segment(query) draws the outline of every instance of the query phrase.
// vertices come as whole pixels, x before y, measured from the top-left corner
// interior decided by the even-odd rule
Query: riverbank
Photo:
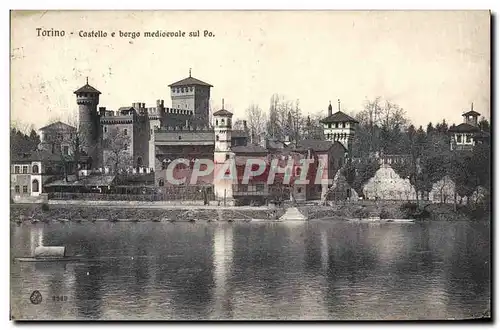
[[[258,206],[260,207],[240,206],[191,205],[139,202],[108,202],[102,201],[66,202],[57,201],[46,204],[11,204],[10,220],[14,222],[68,222],[125,221],[129,222],[148,221],[158,222],[229,221],[278,220],[285,213],[288,206],[278,207]],[[429,204],[418,207],[413,203],[386,201],[377,201],[379,202],[340,203],[329,206],[311,205],[298,205],[297,209],[310,220],[380,219],[381,221],[392,219],[410,219],[418,221],[469,221],[478,219],[471,214],[479,211],[461,207],[456,210],[452,204]],[[484,218],[489,218],[489,214],[483,214]]]

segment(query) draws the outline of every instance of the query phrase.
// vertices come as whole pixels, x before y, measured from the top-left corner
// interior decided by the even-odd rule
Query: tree
[[[246,110],[246,117],[248,130],[250,135],[250,139],[251,143],[255,143],[259,144],[261,137],[265,134],[266,119],[266,115],[262,109],[256,104],[251,104]]]
[[[432,123],[430,121],[427,126],[427,130],[426,131],[427,135],[433,134],[435,129],[434,128]]]
[[[130,148],[130,136],[126,135],[123,130],[121,130],[117,127],[111,127],[108,132],[107,137],[103,140],[103,144],[105,157],[104,164],[111,167],[115,173],[127,169],[132,166],[132,158],[129,152]]]
[[[490,131],[490,125],[487,119],[483,116],[479,122],[478,124],[481,130],[489,133]]]
[[[12,155],[17,154],[24,153],[28,153],[37,150],[38,146],[40,143],[40,138],[36,132],[33,127],[29,128],[25,127],[21,129],[15,126],[12,126],[10,132],[10,150]]]

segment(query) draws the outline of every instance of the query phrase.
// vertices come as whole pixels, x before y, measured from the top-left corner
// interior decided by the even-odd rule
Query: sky
[[[449,123],[462,123],[461,114],[472,107],[486,117],[490,117],[490,17],[487,11],[227,11],[188,12],[148,11],[45,11],[41,12],[13,12],[11,19],[11,122],[39,128],[54,120],[72,121],[78,109],[74,91],[85,84],[87,76],[90,84],[102,92],[99,105],[113,110],[141,101],[148,107],[154,107],[157,99],[164,99],[166,107],[171,105],[169,84],[187,77],[191,67],[192,76],[213,85],[211,96],[213,109],[219,109],[224,98],[226,107],[232,110],[237,118],[243,118],[249,105],[256,104],[267,111],[271,96],[277,93],[291,100],[298,100],[304,114],[326,113],[330,100],[336,109],[337,99],[341,99],[341,109],[347,113],[359,113],[366,101],[378,97],[398,104],[405,110],[411,122],[417,126],[445,120]],[[144,31],[200,31],[201,38],[143,38]],[[65,37],[39,37],[37,28],[65,31]],[[78,31],[100,31],[108,32],[106,38],[81,38]],[[140,32],[140,38],[118,37],[119,31]],[[203,37],[203,30],[212,31],[214,37]]]

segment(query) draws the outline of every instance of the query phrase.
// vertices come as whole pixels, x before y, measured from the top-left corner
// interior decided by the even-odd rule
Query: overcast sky
[[[446,119],[450,123],[461,123],[463,113],[474,101],[474,109],[489,118],[490,108],[490,12],[382,12],[313,12],[153,12],[102,11],[98,12],[37,12],[12,16],[11,45],[11,120],[39,127],[56,118],[67,119],[78,110],[73,91],[85,84],[85,77],[89,76],[89,83],[102,92],[99,105],[113,110],[138,102],[144,102],[149,107],[155,106],[157,99],[164,99],[167,106],[171,104],[168,84],[187,77],[190,67],[194,77],[214,85],[211,93],[213,106],[219,109],[222,97],[237,117],[242,118],[248,105],[255,103],[267,111],[272,93],[279,93],[292,100],[299,99],[303,113],[326,112],[330,99],[336,107],[336,99],[341,99],[343,109],[348,113],[360,111],[365,101],[379,96],[396,103],[405,109],[409,118],[417,126]],[[147,31],[212,31],[216,37],[184,38],[113,38],[109,35],[120,30],[143,33]],[[38,28],[65,30],[66,37],[36,37]],[[108,38],[79,38],[79,30],[90,31],[107,30]]]

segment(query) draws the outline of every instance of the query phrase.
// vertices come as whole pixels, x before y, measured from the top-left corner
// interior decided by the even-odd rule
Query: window
[[[346,123],[344,121],[342,124],[343,129],[344,128],[346,127]]]
[[[300,193],[302,192],[302,188],[298,188],[297,192]]]
[[[124,129],[124,135],[128,135],[128,130],[126,129]]]
[[[35,174],[39,172],[38,164],[37,166],[36,164],[32,166],[32,173],[36,173]]]
[[[219,135],[216,135],[216,141],[219,141]]]
[[[218,125],[218,120],[216,120],[216,125]]]
[[[339,123],[335,123],[335,128],[338,128],[339,127]]]
[[[296,171],[296,176],[300,176],[301,172],[301,168],[297,167],[295,173]]]
[[[16,193],[20,193],[20,186],[18,185],[15,186],[15,191]]]
[[[181,140],[183,138],[180,136],[178,136],[178,139]]]
[[[471,142],[471,137],[468,133],[466,136],[466,142],[469,143]]]
[[[127,150],[128,150],[128,144],[125,143],[124,145],[124,149]]]
[[[64,155],[68,155],[69,153],[69,147],[67,146],[63,146],[63,153]]]
[[[21,173],[20,172],[20,166],[14,166],[14,172],[17,174]]]
[[[229,160],[230,159],[230,155],[228,153],[226,156],[226,160]]]
[[[158,184],[160,187],[164,186],[164,180],[163,179],[159,179]]]
[[[22,170],[23,168],[23,174],[27,174],[28,172],[28,166],[23,166]]]
[[[39,192],[39,184],[38,180],[34,179],[36,180],[33,180],[32,185],[32,192]]]
[[[224,125],[224,119],[221,119],[221,125]]]
[[[58,140],[62,140],[63,138],[63,137],[62,133],[57,133],[57,138]]]
[[[264,190],[264,184],[256,184],[256,191],[259,192],[263,192]]]
[[[28,187],[29,186],[25,185],[23,187],[23,193],[27,193],[28,191]]]
[[[107,126],[104,127],[104,131],[106,134],[107,130]]]
[[[462,136],[461,135],[457,135],[457,143],[461,143],[462,141]]]

